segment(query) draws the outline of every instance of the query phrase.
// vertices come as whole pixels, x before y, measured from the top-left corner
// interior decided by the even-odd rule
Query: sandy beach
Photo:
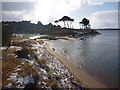
[[[107,87],[103,85],[103,84],[96,80],[91,76],[87,73],[76,66],[74,63],[70,62],[70,60],[66,57],[58,52],[53,50],[50,46],[50,43],[45,41],[46,45],[45,43],[45,47],[48,51],[50,53],[53,55],[62,62],[65,66],[65,67],[69,69],[72,74],[84,84],[88,86],[90,88],[107,88]]]

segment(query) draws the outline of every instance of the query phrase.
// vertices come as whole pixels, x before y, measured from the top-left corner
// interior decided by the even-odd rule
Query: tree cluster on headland
[[[74,21],[75,20],[67,16],[64,16],[60,19],[53,22],[57,23],[55,24],[58,25],[58,23],[62,21],[63,23],[64,21],[64,27],[69,28],[73,28],[72,24]],[[91,28],[90,25],[90,20],[86,19],[88,18],[83,18],[82,21],[79,22],[81,31],[83,29],[90,29]]]
[[[71,19],[71,18],[67,16],[64,16],[60,19],[55,21],[56,24],[59,22],[63,21],[64,23],[64,27],[68,26],[66,27],[68,28],[74,28],[72,26],[72,22],[74,22],[74,19]]]
[[[11,27],[12,32],[15,33],[34,33],[47,34],[52,33],[56,31],[61,31],[63,29],[72,30],[70,29],[74,30],[76,29],[73,29],[72,23],[74,22],[74,19],[71,19],[71,18],[67,16],[64,16],[60,19],[55,21],[56,25],[54,25],[51,23],[50,23],[46,25],[43,25],[39,20],[37,24],[33,23],[32,23],[29,21],[20,21],[22,22],[18,21],[20,22],[12,21],[2,21],[2,26],[7,26]],[[89,29],[91,28],[88,28],[88,24],[90,27],[90,24],[88,23],[90,23],[88,19],[84,18],[83,19],[80,23],[80,25],[81,25],[86,28],[83,29]],[[64,22],[64,27],[63,28],[59,25],[57,24],[60,22]],[[83,28],[80,29],[82,30]]]
[[[3,45],[7,44],[8,46],[9,44],[10,38],[12,34],[12,33],[17,34],[35,34],[48,35],[52,35],[52,37],[59,36],[76,36],[77,34],[77,37],[84,34],[84,35],[86,34],[97,33],[97,31],[95,30],[90,29],[90,21],[88,19],[84,18],[83,18],[81,22],[78,23],[83,27],[79,29],[74,29],[72,25],[72,24],[74,21],[75,20],[67,16],[64,16],[60,19],[55,21],[56,25],[54,25],[51,23],[50,23],[46,25],[43,25],[39,20],[37,24],[33,23],[32,23],[29,21],[18,21],[20,22],[12,21],[4,21],[0,22],[2,23],[2,37]],[[63,22],[64,23],[64,27],[62,27],[59,25],[58,24],[59,22]]]

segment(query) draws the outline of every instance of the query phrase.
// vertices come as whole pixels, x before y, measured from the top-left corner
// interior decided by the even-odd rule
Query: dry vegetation
[[[11,45],[22,47],[22,50],[20,50],[16,52],[16,48],[10,48],[6,50],[1,51],[3,52],[2,57],[3,55],[3,59],[2,62],[3,60],[2,71],[3,71],[2,76],[3,76],[2,79],[2,87],[4,87],[10,83],[14,84],[13,85],[13,86],[17,86],[17,83],[15,81],[11,80],[7,80],[7,78],[9,78],[12,73],[15,72],[15,68],[19,65],[21,65],[20,68],[21,70],[18,71],[18,76],[20,77],[24,77],[31,74],[34,79],[35,77],[35,81],[37,82],[42,81],[50,82],[39,77],[39,75],[37,69],[36,69],[26,61],[22,61],[18,58],[20,57],[24,58],[28,58],[28,54],[33,58],[35,58],[37,63],[48,72],[49,71],[49,67],[47,66],[46,65],[46,60],[41,59],[41,60],[39,59],[38,61],[37,55],[34,53],[38,50],[29,48],[31,44],[36,44],[35,40],[27,40],[23,41],[24,38],[17,37],[13,37],[15,38],[12,38],[13,43],[12,41]],[[43,44],[43,41],[38,41],[38,43]],[[50,74],[46,75],[46,76],[50,78],[51,75]],[[17,59],[15,56],[16,54],[18,57]],[[24,62],[24,64],[20,64],[23,62]],[[36,85],[37,87],[37,84]]]
[[[41,66],[44,66],[46,64],[46,60],[44,59],[40,59],[42,60],[38,60],[38,64]]]
[[[16,50],[16,48],[10,48],[6,50],[4,50],[2,51],[2,55],[3,59],[7,58],[5,57],[15,52]]]
[[[41,40],[37,41],[39,44],[43,44],[44,42]]]
[[[2,83],[4,87],[7,83],[8,85],[7,79],[12,73],[13,72],[15,67],[20,64],[20,60],[16,58],[14,57],[16,56],[11,55],[7,55],[5,56],[4,54],[4,57],[2,61]],[[7,50],[6,52],[8,53]]]
[[[10,39],[15,41],[18,40],[23,40],[25,38],[21,37],[18,37],[14,36]]]
[[[10,48],[5,51],[3,51],[3,64],[2,68],[3,72],[2,77],[3,75],[2,80],[3,84],[2,87],[4,87],[10,83],[12,83],[13,87],[15,88],[20,84],[12,80],[7,80],[8,77],[9,79],[12,73],[16,73],[18,74],[17,77],[19,78],[23,78],[27,76],[28,75],[32,75],[32,79],[33,77],[35,82],[31,84],[31,83],[26,84],[25,87],[26,88],[44,88],[48,87],[55,88],[60,88],[62,87],[60,83],[59,81],[58,83],[58,77],[59,79],[62,75],[61,76],[57,76],[53,74],[54,69],[53,71],[49,66],[46,65],[50,62],[50,61],[48,57],[47,58],[45,54],[42,55],[42,58],[38,58],[37,54],[36,53],[38,50],[36,48],[32,48],[30,47],[34,44],[37,44],[35,40],[23,40],[23,38],[19,38],[15,37],[11,39],[13,40],[11,44],[12,45],[22,47],[22,49],[17,51],[17,49],[15,48]],[[40,44],[42,44],[45,42],[38,40],[40,41],[36,41]],[[18,65],[20,70],[16,71],[15,70]],[[34,62],[32,65],[31,62]],[[17,54],[17,58],[16,56]],[[57,72],[56,70],[55,72]],[[43,58],[44,57],[46,58]],[[45,79],[46,78],[48,79]],[[44,84],[45,83],[47,84]]]
[[[24,62],[23,66],[22,64],[20,68],[22,69],[19,71],[18,72],[19,77],[24,77],[30,74],[34,77],[34,78],[38,76],[38,73],[36,69],[32,67],[34,66],[30,65],[26,62],[25,64]]]

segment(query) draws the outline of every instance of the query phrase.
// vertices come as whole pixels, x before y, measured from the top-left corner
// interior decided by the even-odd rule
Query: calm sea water
[[[118,78],[118,31],[116,30],[101,30],[101,35],[99,35],[93,38],[88,38],[85,40],[76,40],[72,41],[64,40],[54,40],[50,41],[57,50],[63,54],[69,57],[72,62],[73,62],[81,68],[90,74],[97,80],[103,83],[109,87],[113,87],[117,85],[118,81],[117,82]]]

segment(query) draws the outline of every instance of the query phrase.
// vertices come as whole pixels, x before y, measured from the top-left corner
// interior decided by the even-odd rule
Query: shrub
[[[22,71],[21,69],[18,73],[18,74],[20,77],[24,77],[30,74],[31,72],[32,74],[32,69],[34,68],[30,65],[25,63],[25,64],[21,66]]]
[[[46,60],[44,59],[40,59],[42,60],[38,60],[38,64],[41,66],[45,66],[46,64]]]
[[[29,52],[28,49],[24,48],[21,50],[14,53],[19,57],[17,58],[24,58],[28,59],[29,57],[28,56]]]
[[[16,58],[13,56],[7,56],[1,61],[3,61],[2,64],[2,79],[3,85],[4,87],[4,82],[6,82],[8,77],[11,75],[14,70],[15,67],[20,64],[20,60]]]
[[[53,81],[51,84],[51,88],[54,88],[52,89],[56,88],[60,88],[60,87],[56,81]]]
[[[10,39],[12,35],[11,27],[8,25],[6,25],[2,24],[2,46],[9,46],[10,44]]]

